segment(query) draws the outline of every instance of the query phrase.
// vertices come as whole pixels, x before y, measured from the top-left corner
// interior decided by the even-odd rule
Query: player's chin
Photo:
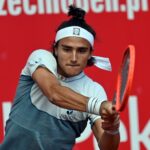
[[[81,73],[83,71],[80,69],[69,69],[68,73],[67,71],[68,76],[73,77],[71,76],[75,76]]]

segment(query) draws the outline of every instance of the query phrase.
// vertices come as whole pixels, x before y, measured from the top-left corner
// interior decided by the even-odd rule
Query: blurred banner
[[[86,21],[96,30],[97,36],[94,48],[94,55],[109,57],[112,64],[112,72],[103,71],[95,67],[90,67],[85,70],[86,73],[96,81],[103,85],[107,93],[110,100],[112,99],[115,87],[116,78],[122,57],[124,51],[129,44],[135,45],[136,51],[136,62],[132,93],[129,99],[128,107],[121,114],[121,126],[120,124],[121,139],[120,150],[150,150],[150,112],[149,108],[150,104],[149,96],[150,72],[149,68],[150,52],[150,0],[0,0],[0,141],[2,142],[5,133],[4,132],[5,122],[8,117],[13,99],[15,95],[16,88],[21,70],[25,64],[29,55],[33,50],[41,48],[50,50],[53,43],[57,26],[64,20],[68,19],[66,15],[69,5],[73,3],[87,11]],[[74,150],[98,150],[96,142],[89,125],[88,125],[81,137],[76,140],[77,144],[75,145]]]

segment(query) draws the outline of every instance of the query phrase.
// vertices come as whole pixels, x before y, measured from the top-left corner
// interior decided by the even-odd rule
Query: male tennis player
[[[96,64],[97,59],[92,57],[93,46],[94,42],[95,34],[94,30],[88,25],[84,19],[85,13],[82,9],[77,8],[73,6],[70,6],[69,15],[72,16],[70,20],[64,22],[58,27],[54,45],[53,54],[46,50],[40,49],[33,52],[28,59],[26,64],[21,73],[20,79],[16,95],[6,127],[6,132],[4,140],[0,146],[0,150],[71,150],[75,143],[75,139],[80,136],[87,124],[88,119],[90,120],[92,129],[101,150],[114,150],[118,149],[119,141],[119,116],[111,102],[106,101],[107,98],[104,90],[102,86],[95,82],[86,75],[85,75],[83,71],[86,66]]]

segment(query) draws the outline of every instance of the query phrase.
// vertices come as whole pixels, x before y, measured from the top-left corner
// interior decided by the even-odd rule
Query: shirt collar
[[[58,79],[64,82],[69,82],[80,79],[81,78],[85,76],[84,72],[81,72],[81,73],[75,76],[71,77],[65,77],[59,74],[58,75]]]

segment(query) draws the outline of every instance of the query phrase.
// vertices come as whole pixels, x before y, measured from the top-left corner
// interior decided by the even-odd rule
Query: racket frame
[[[135,47],[133,45],[129,45],[127,49],[125,51],[123,57],[122,64],[119,71],[117,78],[116,92],[116,96],[115,100],[116,104],[116,109],[118,112],[123,111],[127,103],[129,96],[131,92],[132,83],[133,79],[135,64]],[[125,60],[127,56],[128,54],[130,58],[128,75],[127,80],[125,87],[123,97],[122,95],[122,99],[120,98],[121,94],[120,96],[121,92],[122,76],[121,77],[122,73],[123,65]]]

